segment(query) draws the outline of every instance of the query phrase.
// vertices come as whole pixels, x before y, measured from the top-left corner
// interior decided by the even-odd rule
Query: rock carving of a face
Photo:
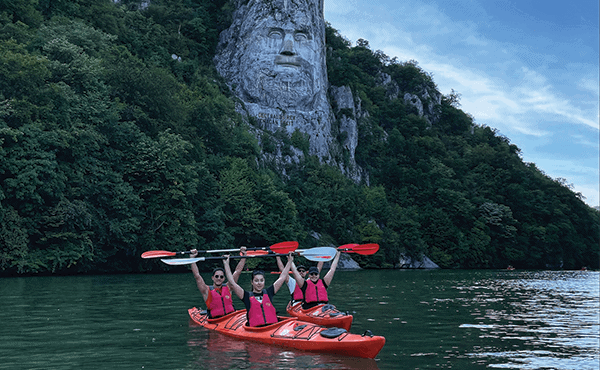
[[[251,2],[250,7],[240,27],[238,48],[234,53],[234,59],[239,61],[237,81],[243,100],[265,106],[285,109],[290,108],[305,110],[311,110],[318,90],[324,89],[322,81],[324,77],[323,48],[322,26],[319,21],[317,0],[289,0],[272,2],[262,1]]]

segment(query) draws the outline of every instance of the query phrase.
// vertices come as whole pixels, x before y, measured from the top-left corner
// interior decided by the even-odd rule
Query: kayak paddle
[[[379,245],[375,243],[370,244],[361,244],[363,245],[355,244],[348,244],[338,247],[338,251],[339,250],[349,253],[355,253],[363,255],[371,255],[376,253],[379,249]]]
[[[335,256],[337,252],[335,248],[327,247],[317,247],[309,249],[306,250],[298,251],[298,254],[303,257],[304,257],[310,261],[318,262],[323,261],[331,261]]]
[[[286,254],[290,252],[295,251],[298,246],[298,242],[294,241],[287,241],[274,244],[269,247],[257,247],[247,248],[248,251],[257,250],[265,250],[269,249],[275,253]],[[143,258],[153,258],[170,257],[180,255],[190,254],[191,251],[174,252],[162,250],[146,251],[140,256]],[[238,247],[237,249],[206,250],[198,250],[197,253],[221,253],[241,251]]]
[[[317,262],[324,261],[329,261],[333,259],[337,252],[335,248],[325,247],[318,247],[298,252],[297,254],[311,261]],[[169,259],[161,259],[161,261],[169,265],[183,265],[210,260],[223,260],[222,256],[218,257],[199,257],[191,258]],[[249,253],[245,256],[230,256],[230,259],[247,258],[253,258],[272,257],[281,256],[279,257],[287,256],[287,254],[283,254],[264,252],[257,251]]]

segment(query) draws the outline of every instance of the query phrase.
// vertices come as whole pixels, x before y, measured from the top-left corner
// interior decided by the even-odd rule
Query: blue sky
[[[431,73],[440,91],[447,95],[453,89],[461,95],[461,109],[473,115],[477,124],[493,127],[521,149],[523,161],[533,163],[553,179],[562,178],[585,197],[586,204],[599,206],[599,0],[576,0],[569,2],[550,0],[517,0],[509,1],[471,0],[325,0],[325,19],[354,45],[359,38],[368,40],[372,50],[381,50],[390,57],[398,57],[399,61],[416,60],[424,70]]]

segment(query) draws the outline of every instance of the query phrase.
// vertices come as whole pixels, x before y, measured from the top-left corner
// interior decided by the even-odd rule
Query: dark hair
[[[218,267],[214,269],[212,273],[213,276],[217,271],[222,271],[225,276],[225,270],[223,268],[219,267]]]
[[[265,276],[265,272],[262,270],[254,270],[252,273],[251,280],[253,280],[254,276],[259,275],[263,275],[264,278]]]

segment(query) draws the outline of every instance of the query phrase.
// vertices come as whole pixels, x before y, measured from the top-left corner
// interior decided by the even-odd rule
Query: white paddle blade
[[[191,264],[197,262],[206,260],[205,259],[205,257],[198,257],[194,258],[190,258],[170,259],[161,259],[162,262],[169,265],[182,265]]]
[[[300,251],[300,256],[304,257],[310,261],[319,262],[332,261],[338,251],[334,248],[328,247],[316,247],[318,248],[313,248],[305,250]]]

